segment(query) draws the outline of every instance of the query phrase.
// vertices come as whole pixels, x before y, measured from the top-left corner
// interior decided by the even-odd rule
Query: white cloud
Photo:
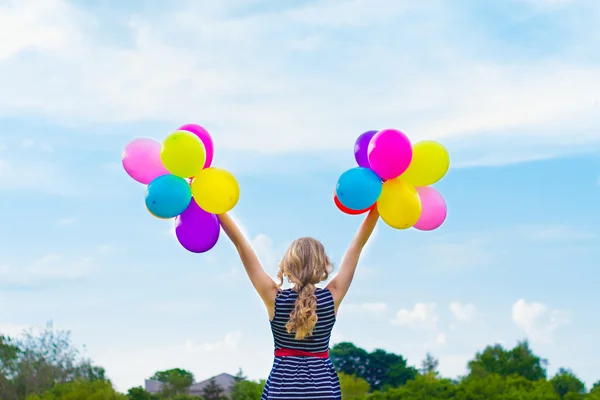
[[[215,342],[211,342],[199,344],[195,344],[193,341],[189,340],[186,341],[184,346],[186,350],[191,351],[211,352],[220,351],[229,351],[236,350],[243,334],[239,331],[235,331],[237,332],[227,333],[223,339]]]
[[[362,252],[361,255],[361,259],[363,260],[367,258],[367,257],[370,253],[371,248],[377,237],[379,233],[379,227],[382,222],[380,222],[380,224],[376,225],[371,235],[371,236],[364,247]]]
[[[239,349],[243,336],[241,331],[234,331],[226,334],[220,339],[198,343],[190,339],[174,344],[157,343],[151,346],[143,345],[128,345],[124,347],[94,348],[89,348],[90,354],[94,360],[107,369],[109,376],[119,390],[124,391],[131,387],[143,385],[144,380],[150,377],[154,372],[171,368],[182,368],[193,371],[198,381],[223,372],[235,373],[239,366],[239,362],[245,362],[247,357],[239,352],[245,351],[255,357],[253,350]],[[267,353],[267,357],[273,356]]]
[[[21,335],[24,331],[28,329],[28,327],[24,325],[15,324],[7,323],[1,323],[0,326],[0,336],[4,335],[13,338],[15,338]]]
[[[69,17],[74,17],[74,10],[63,1],[57,0],[9,0],[0,5],[0,35],[3,39],[0,43],[0,61],[16,55],[23,51],[32,50],[47,52],[63,48],[73,43],[79,32],[74,29]]]
[[[595,235],[587,232],[580,231],[570,227],[564,226],[531,226],[529,227],[523,227],[519,230],[522,236],[529,240],[536,241],[561,240],[572,239],[570,240],[583,239],[595,238]]]
[[[218,5],[186,3],[187,8],[173,8],[173,3],[164,3],[158,18],[140,12],[118,17],[129,21],[117,43],[96,24],[104,17],[115,26],[120,22],[104,15],[83,14],[74,4],[59,0],[13,0],[11,7],[3,9],[0,26],[10,34],[0,49],[0,84],[5,94],[0,100],[0,114],[12,115],[25,113],[46,116],[66,124],[158,120],[178,124],[200,117],[218,132],[219,146],[244,150],[281,152],[346,149],[350,139],[373,123],[405,129],[416,140],[426,137],[446,140],[456,154],[473,153],[457,159],[458,164],[492,164],[558,156],[572,151],[587,151],[600,143],[600,122],[596,119],[599,65],[568,58],[569,48],[564,56],[513,62],[472,51],[472,37],[482,41],[486,37],[468,26],[456,29],[456,10],[442,3],[372,0],[332,1],[234,17],[228,15],[241,3],[229,0]],[[337,30],[348,26],[374,34],[371,26],[383,27],[392,20],[395,35],[409,39],[401,44],[381,41],[374,35],[353,44],[353,51],[341,50]],[[297,68],[299,43],[304,43],[302,51],[338,49],[339,55],[317,72],[307,60],[307,68]],[[594,49],[593,43],[572,39],[573,47]],[[314,36],[314,26],[327,26],[318,37]],[[587,37],[595,37],[596,28],[591,23]],[[17,56],[24,50],[33,52],[27,58]],[[478,41],[478,48],[494,49],[494,42],[482,47]]]
[[[394,325],[406,326],[412,329],[419,330],[435,330],[437,326],[438,318],[436,310],[437,305],[434,303],[424,303],[420,302],[415,304],[412,309],[400,309],[392,321]]]
[[[88,276],[93,272],[94,264],[95,260],[91,257],[86,257],[75,260],[65,260],[63,257],[56,254],[48,254],[37,260],[30,265],[17,267],[6,265],[0,265],[0,283],[10,285],[24,285],[46,283],[48,282],[77,279]]]
[[[73,181],[69,179],[68,175],[59,164],[56,160],[48,159],[44,159],[20,152],[11,152],[11,154],[4,155],[0,155],[0,191],[20,191],[24,193],[42,193],[54,195],[80,195],[82,192]]]
[[[434,343],[438,346],[443,346],[446,344],[447,340],[445,333],[439,332],[441,333],[437,333],[435,337],[435,341]]]
[[[58,220],[56,222],[58,226],[67,226],[71,225],[75,223],[76,219],[75,217],[65,217],[67,218],[62,218]]]
[[[263,233],[258,234],[252,238],[250,235],[248,230],[244,223],[240,220],[238,216],[233,213],[228,213],[240,230],[242,234],[251,244],[267,273],[272,273],[278,269],[277,261],[278,259],[277,253],[274,247],[273,240],[267,235]]]
[[[272,239],[267,235],[262,233],[257,235],[251,240],[251,244],[260,260],[264,268],[269,272],[277,269],[277,257]]]
[[[523,298],[513,304],[512,311],[512,317],[513,321],[519,328],[523,330],[530,340],[535,343],[549,344],[552,343],[554,332],[560,327],[566,324],[570,323],[570,312],[559,310],[549,310],[546,305],[538,302],[527,303]]]
[[[442,356],[438,358],[439,364],[438,370],[442,376],[452,378],[457,378],[466,375],[468,370],[467,366],[469,361],[473,358],[473,354],[461,353],[459,354],[454,354]]]
[[[476,315],[476,308],[473,304],[467,303],[468,304],[463,304],[459,302],[453,302],[449,305],[449,309],[453,316],[456,321],[463,323],[468,323],[472,322]]]

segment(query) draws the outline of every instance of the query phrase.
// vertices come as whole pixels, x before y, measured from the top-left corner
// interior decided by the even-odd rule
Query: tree
[[[591,389],[590,392],[599,391],[600,391],[600,380],[598,381],[593,384]]]
[[[260,400],[261,398],[265,383],[265,381],[256,382],[245,380],[240,380],[235,383],[232,389],[231,396],[231,400]]]
[[[547,361],[539,357],[532,352],[527,341],[523,341],[518,343],[516,347],[509,351],[505,350],[501,345],[488,346],[483,352],[476,354],[475,359],[469,362],[470,376],[484,377],[489,374],[497,374],[503,377],[507,377],[511,375],[518,375],[533,381],[542,379],[546,379],[546,369]]]
[[[19,350],[9,337],[4,336],[0,336],[0,399],[4,399],[9,400],[17,398],[17,392],[12,381],[15,375],[17,362],[18,362]]]
[[[407,361],[401,356],[378,349],[370,353],[358,347],[351,343],[339,343],[331,349],[330,356],[338,372],[359,377],[367,381],[373,390],[379,390],[386,387],[396,387],[404,384],[409,380],[414,378],[417,374],[416,369],[407,365]]]
[[[346,400],[359,400],[364,398],[368,394],[370,390],[370,386],[368,382],[362,378],[351,375],[347,375],[343,373],[339,373],[339,377],[340,383],[341,388],[342,398]]]
[[[141,387],[136,387],[134,388],[130,388],[128,391],[127,396],[129,400],[158,400],[158,397],[155,396]]]
[[[2,400],[21,400],[32,394],[43,394],[55,385],[82,379],[89,381],[106,381],[104,369],[93,365],[91,361],[80,357],[79,350],[72,345],[69,331],[54,330],[52,323],[48,323],[39,333],[32,330],[26,330],[18,340],[12,340],[4,336],[0,341],[0,387],[2,395]]]
[[[438,400],[455,399],[457,388],[455,384],[449,379],[438,379],[432,371],[426,374],[416,376],[415,379],[409,381],[403,386],[396,388],[390,389],[383,394],[383,399],[388,400],[419,400],[423,399],[432,400]]]
[[[430,353],[426,353],[426,358],[422,361],[420,370],[421,374],[425,375],[432,374],[437,375],[438,371],[439,361],[433,357]]]
[[[204,388],[202,392],[202,398],[205,400],[228,400],[224,395],[224,389],[218,384],[214,378],[211,378],[208,383]]]
[[[559,400],[560,398],[552,386],[551,383],[544,379],[533,381],[521,376],[513,375],[506,377],[493,373],[495,374],[488,374],[482,377],[472,376],[467,377],[459,384],[456,396],[456,400],[510,400],[514,399],[523,400]]]
[[[243,372],[244,371],[240,368],[238,371],[238,372],[234,377],[235,382],[238,382],[243,381],[247,379]]]
[[[98,380],[90,381],[83,379],[78,379],[71,382],[56,385],[42,394],[33,394],[27,397],[26,400],[127,400],[127,397],[115,391],[110,382]]]
[[[554,389],[561,399],[566,399],[567,394],[575,394],[580,396],[578,397],[571,395],[573,399],[584,397],[582,396],[585,392],[585,387],[584,383],[580,380],[568,369],[560,368],[556,375],[550,380]]]
[[[194,383],[194,375],[190,372],[186,370],[177,368],[157,372],[150,378],[162,383],[161,393],[166,397],[174,397],[172,396],[187,394],[190,386]]]

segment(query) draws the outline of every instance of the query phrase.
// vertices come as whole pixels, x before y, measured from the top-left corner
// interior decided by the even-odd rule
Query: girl
[[[338,273],[324,289],[316,288],[317,284],[327,279],[333,268],[322,244],[313,238],[299,238],[291,244],[280,263],[277,283],[265,272],[252,248],[232,219],[226,214],[219,215],[221,226],[235,246],[252,284],[266,305],[270,321],[275,344],[275,360],[261,400],[282,399],[307,400],[311,399],[330,400],[341,400],[339,379],[328,354],[330,335],[336,319],[336,313],[351,284],[362,250],[371,235],[379,217],[374,207],[364,220],[344,256]],[[292,285],[291,289],[281,289],[285,277]]]

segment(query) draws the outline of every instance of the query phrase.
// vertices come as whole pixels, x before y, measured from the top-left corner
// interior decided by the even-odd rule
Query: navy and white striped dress
[[[302,356],[275,357],[273,366],[262,395],[262,400],[299,399],[341,400],[341,394],[338,376],[330,359]],[[298,294],[291,289],[286,289],[279,293],[275,303],[275,314],[271,324],[276,349],[291,349],[314,353],[318,353],[328,351],[331,334],[335,322],[334,301],[328,289],[316,289],[318,320],[312,334],[303,340],[296,340],[294,333],[288,333],[286,327],[295,304]]]

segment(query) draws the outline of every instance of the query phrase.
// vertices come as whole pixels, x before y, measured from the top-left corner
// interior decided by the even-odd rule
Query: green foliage
[[[407,365],[407,361],[401,356],[378,349],[370,353],[350,343],[345,342],[338,344],[331,349],[330,354],[331,359],[338,372],[359,377],[367,381],[370,386],[373,390],[380,390],[385,387],[396,387],[404,384],[415,377],[418,374],[416,369]]]
[[[178,368],[161,371],[156,372],[150,379],[162,382],[162,391],[161,395],[166,398],[172,398],[179,395],[186,395],[190,386],[194,383],[194,375],[190,372],[186,370]]]
[[[237,380],[232,389],[231,400],[260,400],[265,384],[264,380],[257,382],[245,380]]]
[[[224,389],[216,382],[213,377],[204,388],[202,392],[202,396],[203,400],[227,400],[224,394]]]
[[[500,345],[489,346],[482,352],[476,354],[475,359],[469,362],[470,376],[483,377],[489,374],[497,374],[503,377],[507,377],[511,375],[518,375],[532,381],[546,379],[546,369],[547,361],[535,355],[531,350],[527,341],[519,343],[516,347],[511,350],[506,350]]]
[[[513,399],[524,400],[559,400],[560,398],[553,388],[551,383],[544,379],[530,380],[525,377],[516,375],[504,376],[495,373],[480,377],[469,377],[465,379],[459,384],[456,399],[463,400],[509,400]]]
[[[59,384],[48,390],[41,395],[35,394],[28,396],[25,400],[127,400],[127,396],[117,393],[109,382],[99,380],[91,381],[79,379],[68,383]]]
[[[338,370],[343,399],[350,400],[600,400],[600,381],[593,385],[589,393],[585,393],[585,385],[569,369],[560,369],[550,381],[546,377],[546,361],[533,353],[527,342],[523,342],[509,350],[499,345],[489,346],[475,356],[469,363],[469,375],[458,381],[441,378],[437,370],[438,361],[430,354],[421,362],[420,373],[401,356],[381,350],[368,352],[350,343],[339,344],[331,350],[331,357]],[[186,394],[194,381],[193,373],[182,369],[172,369],[158,372],[151,378],[162,382],[164,391],[154,395],[139,387],[131,388],[126,395],[118,393],[106,378],[104,369],[79,356],[79,351],[72,346],[69,333],[55,330],[49,325],[40,333],[26,332],[18,341],[0,335],[0,400],[225,400],[225,390],[212,378],[200,397]],[[259,400],[266,382],[248,382],[241,369],[236,376],[230,400]]]
[[[561,399],[574,400],[583,399],[583,395],[585,392],[585,385],[568,369],[561,368],[555,376],[550,381],[554,389]]]
[[[370,389],[370,385],[365,379],[351,375],[347,375],[343,373],[339,373],[339,377],[342,395],[345,400],[357,400],[362,399],[369,393]]]
[[[141,387],[136,387],[128,390],[127,397],[130,400],[159,400],[159,398],[148,392],[144,389]]]
[[[432,374],[437,375],[438,371],[439,361],[435,358],[430,353],[426,353],[426,358],[422,361],[421,366],[420,373],[424,375]]]
[[[91,361],[80,357],[79,352],[72,344],[69,331],[54,330],[52,324],[48,324],[42,332],[25,331],[17,341],[6,337],[0,338],[0,391],[2,400],[22,400],[33,394],[41,395],[56,385],[78,380],[97,381],[106,381],[104,369],[93,365]]]

